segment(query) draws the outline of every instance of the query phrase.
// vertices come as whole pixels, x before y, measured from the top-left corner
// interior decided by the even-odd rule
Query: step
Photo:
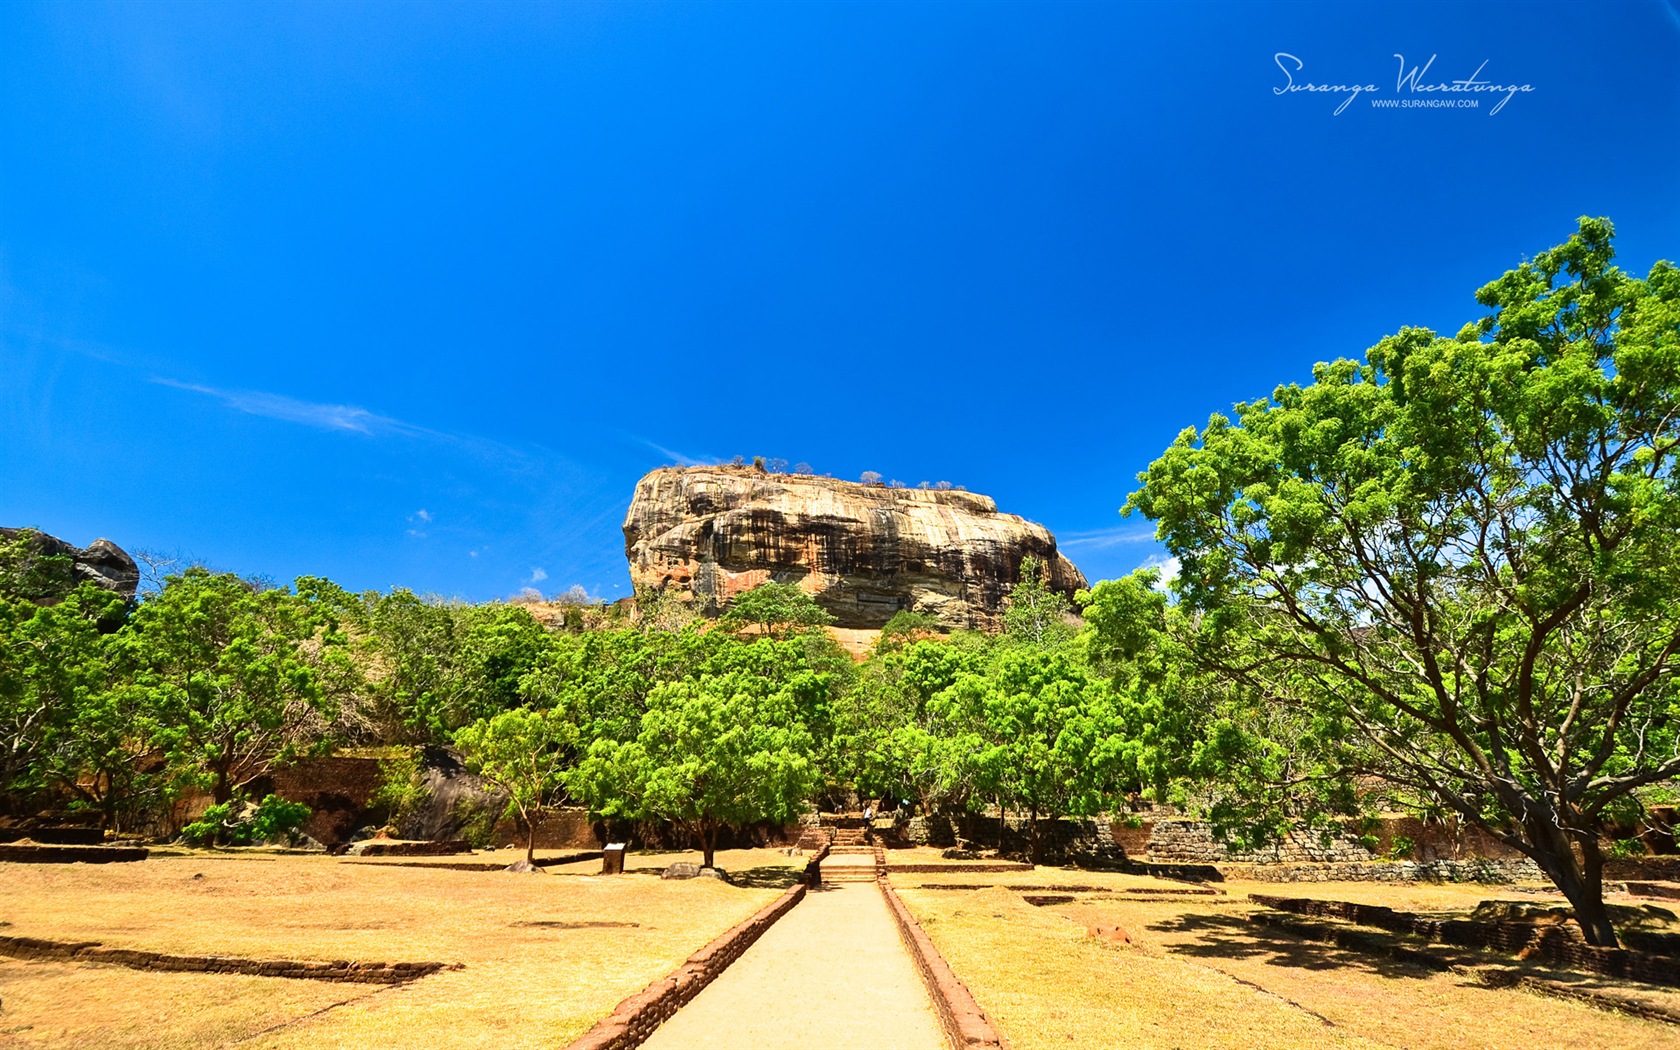
[[[831,870],[825,867],[822,872],[822,882],[829,883],[871,882],[876,881],[876,871],[872,868],[838,868]]]

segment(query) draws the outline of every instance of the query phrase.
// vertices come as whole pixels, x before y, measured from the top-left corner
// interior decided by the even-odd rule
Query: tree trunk
[[[1029,808],[1029,854],[1032,865],[1038,866],[1041,862],[1041,856],[1040,833],[1037,808],[1035,804]]]
[[[1571,847],[1570,836],[1551,822],[1548,816],[1542,815],[1524,822],[1526,837],[1535,850],[1534,860],[1573,906],[1576,920],[1588,944],[1601,947],[1620,947],[1613,924],[1603,899],[1602,876],[1602,858],[1596,841],[1589,838],[1583,842],[1580,859]]]
[[[703,824],[702,835],[703,867],[709,868],[714,867],[715,853],[715,846],[717,831],[716,824],[709,819]]]
[[[527,847],[526,862],[534,867],[534,847],[535,827],[534,822],[528,813],[521,809],[521,817],[525,824],[526,828]]]
[[[228,769],[220,768],[215,771],[211,789],[213,805],[222,805],[231,801],[233,794]]]

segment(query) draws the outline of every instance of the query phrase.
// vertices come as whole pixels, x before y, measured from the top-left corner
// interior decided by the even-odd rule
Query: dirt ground
[[[1468,913],[1479,901],[1495,898],[1547,902],[1552,896],[1538,887],[1352,884],[1214,884],[1223,894],[1196,893],[1197,886],[1140,877],[1041,868],[1031,873],[893,875],[899,894],[1017,1050],[1069,1047],[1204,1050],[1208,1048],[1403,1047],[1409,1050],[1527,1050],[1554,1047],[1612,1047],[1639,1050],[1680,1047],[1680,1028],[1513,988],[1493,989],[1461,973],[1445,973],[1308,941],[1248,921],[1250,892],[1359,901],[1418,911]],[[1034,908],[1020,894],[1059,892],[1075,901]],[[1130,935],[1130,944],[1088,936],[1090,927],[1118,927]],[[1680,994],[1655,992],[1673,1008]],[[921,888],[955,884],[978,887],[966,890]]]
[[[103,965],[0,960],[0,1045],[106,1048],[198,1047],[232,1043],[252,1047],[516,1047],[561,1046],[734,923],[749,916],[795,879],[805,860],[770,850],[720,852],[719,863],[743,883],[734,887],[709,879],[663,881],[649,873],[689,854],[632,856],[627,877],[599,877],[599,860],[540,876],[349,863],[320,856],[196,853],[114,865],[0,865],[0,935],[97,941],[109,947],[268,959],[447,962],[466,966],[396,987],[219,975],[150,973]]]
[[[99,941],[108,947],[274,959],[464,963],[400,988],[224,975],[151,973],[110,966],[0,959],[0,1046],[98,1048],[234,1046],[312,1049],[409,1045],[441,1048],[560,1047],[723,930],[757,910],[798,877],[806,858],[772,849],[719,854],[737,882],[658,880],[655,872],[698,854],[632,854],[625,877],[600,877],[598,860],[555,866],[543,875],[447,870],[397,862],[357,864],[319,856],[200,852],[116,865],[0,865],[0,935]],[[1556,901],[1545,888],[1433,885],[1228,883],[1208,888],[1139,876],[1053,869],[986,872],[893,873],[892,882],[957,972],[1018,1050],[1070,1047],[1291,1050],[1302,1047],[1510,1050],[1553,1047],[1680,1048],[1680,1028],[1514,988],[1491,988],[1465,972],[1444,973],[1307,940],[1249,921],[1251,892],[1359,901],[1436,914],[1466,914],[1482,900]],[[789,981],[772,965],[753,999],[784,999],[772,1013],[792,1024],[805,1016],[799,989],[828,988],[819,976]],[[821,914],[820,906],[802,915],[814,929],[772,930],[803,944],[830,925],[857,934],[866,917]],[[817,1015],[840,1015],[869,995],[842,993]],[[1091,926],[1124,928],[1130,944],[1087,936]],[[1021,894],[1059,893],[1075,899],[1034,908]],[[1680,992],[1655,990],[1652,997],[1680,1010]],[[877,965],[861,956],[845,968],[862,975]],[[848,884],[833,900],[874,887]],[[462,860],[517,859],[506,851]],[[1653,929],[1676,925],[1656,913]],[[915,983],[901,973],[890,986]]]

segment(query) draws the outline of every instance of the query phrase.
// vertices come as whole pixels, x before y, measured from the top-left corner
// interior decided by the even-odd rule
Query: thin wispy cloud
[[[309,401],[262,391],[229,390],[154,376],[151,383],[210,397],[239,412],[328,431],[377,437],[388,436],[430,441],[459,448],[504,471],[515,474],[553,476],[557,471],[576,472],[577,467],[570,459],[538,445],[515,446],[497,440],[436,430],[354,406]],[[421,521],[430,521],[424,510],[420,512]]]
[[[634,438],[637,442],[656,451],[674,461],[679,465],[686,467],[708,465],[714,465],[721,461],[717,457],[709,456],[693,456],[669,449],[643,438]]]
[[[1154,530],[1146,527],[1127,525],[1105,529],[1066,533],[1056,536],[1059,547],[1080,547],[1088,549],[1104,549],[1120,545],[1151,542],[1155,540]]]
[[[326,430],[358,433],[367,435],[394,434],[409,436],[444,436],[417,426],[355,406],[310,402],[282,395],[258,391],[226,390],[154,376],[151,382],[172,388],[215,398],[232,409],[249,414]]]
[[[540,583],[548,578],[548,573],[543,567],[533,567],[530,578],[528,582],[532,584]]]

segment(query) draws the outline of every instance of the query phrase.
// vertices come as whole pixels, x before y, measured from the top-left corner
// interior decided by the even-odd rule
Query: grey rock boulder
[[[138,566],[130,555],[116,544],[106,539],[97,539],[86,548],[79,548],[59,538],[35,529],[0,527],[0,540],[13,540],[23,537],[29,542],[31,554],[37,559],[36,570],[26,574],[32,590],[38,592],[24,596],[43,604],[56,603],[82,582],[90,582],[132,601],[136,593],[140,577]]]

